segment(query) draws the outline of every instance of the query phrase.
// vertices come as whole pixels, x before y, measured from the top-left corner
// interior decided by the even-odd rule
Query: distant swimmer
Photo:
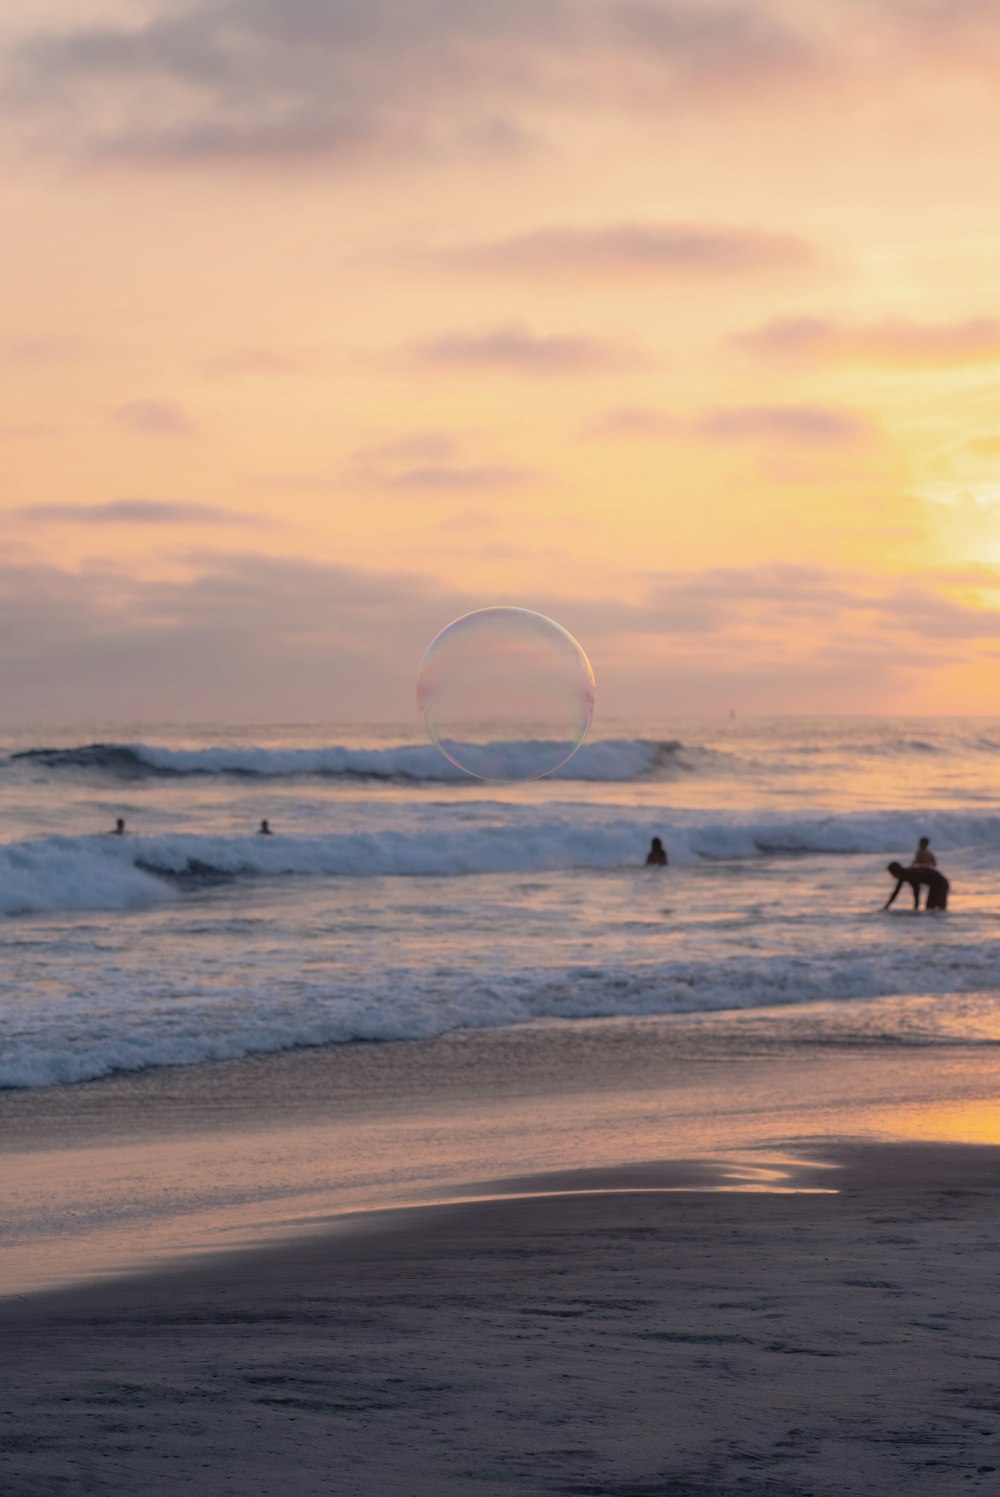
[[[918,845],[912,861],[914,867],[921,867],[936,868],[937,864],[936,858],[929,846],[929,838],[925,836],[920,838]]]
[[[651,846],[646,859],[646,866],[668,866],[668,860],[667,853],[660,838],[652,837]]]
[[[260,824],[259,829],[259,835],[273,835],[267,819],[263,819]]]
[[[115,827],[112,834],[120,837],[126,835],[126,824],[124,819],[120,817],[116,819]]]
[[[933,867],[917,867],[905,868],[895,861],[887,866],[887,871],[897,879],[896,887],[883,907],[884,911],[890,907],[905,883],[912,888],[914,900],[914,909],[920,909],[920,894],[921,886],[927,886],[926,910],[946,910],[950,885],[948,879]]]

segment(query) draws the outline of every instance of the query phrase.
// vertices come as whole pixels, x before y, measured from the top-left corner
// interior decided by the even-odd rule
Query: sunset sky
[[[593,660],[604,717],[740,712],[995,712],[1000,709],[1000,222],[995,148],[1000,134],[1000,5],[988,0],[228,0],[163,4],[134,0],[0,0],[2,217],[0,677],[8,724],[74,720],[407,721],[422,647],[458,612],[505,601],[550,613],[579,637]]]

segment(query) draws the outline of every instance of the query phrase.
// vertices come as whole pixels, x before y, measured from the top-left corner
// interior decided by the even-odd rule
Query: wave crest
[[[703,819],[704,813],[684,815],[663,809],[619,815],[604,807],[574,808],[573,816],[526,817],[523,813],[474,822],[443,817],[403,828],[385,826],[307,836],[214,836],[189,833],[119,838],[110,836],[58,837],[0,846],[0,913],[11,915],[43,911],[142,908],[174,898],[179,883],[211,879],[307,877],[458,877],[480,874],[627,868],[642,863],[652,830],[665,838],[672,863],[680,865],[714,861],[738,863],[763,857],[806,854],[906,856],[921,834],[930,834],[938,851],[974,846],[1000,848],[1000,816],[965,812],[856,814],[788,819]]]
[[[119,780],[215,775],[242,778],[317,777],[331,779],[470,784],[475,782],[431,745],[407,744],[382,748],[359,748],[335,745],[320,748],[239,746],[179,749],[143,744],[94,743],[66,748],[34,748],[12,754],[7,762],[39,766],[56,771],[94,771]],[[631,781],[674,766],[685,768],[678,758],[684,746],[677,741],[622,739],[585,743],[567,763],[546,778],[587,781]],[[510,779],[530,779],[541,773],[552,758],[552,745],[543,741],[510,741],[491,744],[493,759],[502,762]]]

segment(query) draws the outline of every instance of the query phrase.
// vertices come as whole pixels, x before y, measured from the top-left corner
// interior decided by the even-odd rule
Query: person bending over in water
[[[263,819],[260,824],[259,831],[259,835],[273,835],[267,819]]]
[[[922,885],[927,887],[926,910],[944,910],[947,906],[947,899],[950,886],[946,877],[934,868],[924,867],[903,868],[899,863],[893,862],[888,865],[887,870],[897,881],[896,887],[882,908],[886,910],[891,906],[905,883],[912,887],[914,899],[914,909],[920,909],[920,890]]]
[[[653,836],[650,849],[646,859],[646,866],[668,866],[668,861],[667,853],[660,838]]]
[[[937,864],[935,855],[929,848],[929,838],[925,836],[920,838],[918,845],[912,861],[914,867],[921,867],[936,868]]]

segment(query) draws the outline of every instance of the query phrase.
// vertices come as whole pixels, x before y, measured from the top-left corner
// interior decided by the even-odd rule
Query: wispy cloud
[[[442,368],[467,369],[489,369],[537,375],[578,375],[639,366],[645,361],[636,349],[620,344],[577,334],[538,334],[522,324],[507,324],[479,333],[449,333],[419,342],[410,350],[419,361]]]
[[[379,481],[385,486],[397,491],[422,492],[450,492],[454,493],[499,491],[525,487],[536,478],[532,469],[511,465],[467,465],[455,464],[404,468],[381,477]]]
[[[878,432],[875,423],[862,413],[840,407],[793,404],[715,406],[685,417],[644,407],[626,406],[609,411],[590,426],[590,435],[649,440],[679,439],[723,443],[752,442],[811,447],[853,447],[871,442]]]
[[[4,351],[7,359],[13,363],[23,366],[58,364],[77,360],[89,351],[87,344],[81,340],[64,336],[34,336],[14,339],[7,343]]]
[[[808,445],[851,446],[870,441],[875,433],[874,422],[857,412],[831,407],[804,405],[750,405],[723,407],[708,410],[695,420],[694,429],[699,436],[718,441],[774,441]]]
[[[500,462],[471,462],[461,457],[461,442],[456,434],[442,431],[411,432],[359,449],[354,456],[346,477],[350,486],[395,492],[458,494],[510,490],[523,487],[533,482],[538,475],[526,466]]]
[[[751,228],[677,223],[658,224],[623,224],[600,228],[555,227],[446,252],[444,260],[465,266],[530,275],[596,277],[627,274],[653,278],[695,278],[786,271],[813,263],[817,256],[811,246],[799,236]]]
[[[828,319],[809,317],[782,317],[734,337],[735,344],[750,354],[762,357],[807,362],[854,362],[938,366],[991,362],[1000,359],[1000,318],[982,317],[947,323],[926,323],[899,319],[853,325]]]
[[[39,504],[20,507],[7,512],[18,520],[34,523],[52,524],[119,525],[182,525],[233,526],[269,529],[276,523],[271,518],[246,512],[182,501],[166,501],[136,498],[125,498],[96,504]]]
[[[441,463],[453,458],[459,450],[460,443],[456,434],[447,431],[431,430],[412,432],[361,448],[354,454],[355,462],[361,465],[386,465],[416,463]]]
[[[181,407],[173,403],[156,400],[141,399],[127,402],[115,408],[113,414],[115,422],[125,428],[145,435],[188,438],[197,434],[197,428]]]

